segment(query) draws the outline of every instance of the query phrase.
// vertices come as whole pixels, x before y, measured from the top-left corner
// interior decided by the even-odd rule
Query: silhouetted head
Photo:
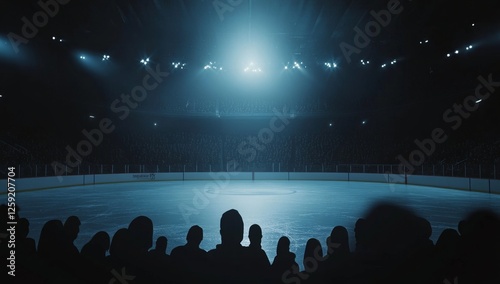
[[[200,226],[196,225],[193,225],[189,230],[186,239],[188,244],[191,244],[196,246],[197,247],[198,247],[203,239],[203,230]]]
[[[288,237],[284,236],[282,236],[279,240],[277,245],[277,249],[276,254],[278,255],[282,255],[290,252],[290,241]]]
[[[363,244],[365,240],[366,236],[366,225],[367,227],[366,221],[364,218],[360,218],[356,221],[354,230],[355,234],[356,243],[359,244]]]
[[[16,234],[19,238],[20,239],[24,239],[28,236],[29,232],[29,223],[28,219],[24,218],[20,218],[18,221],[16,228]]]
[[[78,236],[79,232],[79,228],[81,224],[80,219],[76,216],[71,216],[66,219],[66,220],[64,224],[64,229],[66,237],[69,241],[73,242]]]
[[[327,242],[328,248],[328,253],[331,254],[335,251],[338,252],[350,252],[348,233],[347,229],[345,227],[341,226],[337,226],[332,229],[332,230]]]
[[[465,220],[461,220],[458,225],[458,231],[460,234],[462,236],[467,233],[467,221]]]
[[[133,219],[128,228],[128,229],[132,238],[134,242],[137,246],[142,252],[146,252],[152,247],[153,237],[153,224],[150,218],[144,216],[140,216]]]
[[[417,216],[407,209],[391,204],[382,203],[377,205],[370,210],[366,218],[366,243],[367,249],[377,254],[389,254],[395,257],[402,257],[410,251],[415,249],[418,238],[418,225]]]
[[[156,242],[156,250],[161,252],[164,253],[166,252],[167,247],[168,243],[168,239],[164,236],[159,236]]]
[[[38,245],[38,252],[40,256],[45,257],[52,258],[56,259],[62,256],[62,250],[64,242],[65,235],[63,223],[59,220],[51,220],[45,223],[41,231],[39,240]]]
[[[253,224],[249,229],[249,235],[250,245],[261,245],[262,233],[261,227],[257,224]]]
[[[316,262],[320,261],[323,257],[323,253],[320,241],[314,238],[310,238],[307,242],[304,254],[303,264],[307,271],[308,264],[310,264],[311,260],[315,258]]]
[[[241,216],[237,210],[233,209],[225,212],[222,216],[220,222],[220,231],[222,242],[222,244],[233,245],[240,244],[243,239],[244,229],[244,224]]]
[[[131,254],[132,238],[129,230],[125,228],[120,228],[114,235],[111,242],[110,247],[110,255],[115,258],[124,261],[128,259]]]
[[[500,277],[498,273],[500,261],[500,216],[489,210],[479,210],[470,214],[466,219],[466,225],[464,233],[461,238],[460,247],[461,257],[464,261],[462,276],[465,280],[464,283],[500,283]]]
[[[430,223],[427,219],[421,217],[417,217],[416,221],[417,221],[419,229],[419,237],[420,237],[427,240],[431,238],[432,234],[432,227]]]
[[[110,237],[108,233],[104,231],[100,231],[94,235],[91,240],[91,243],[98,245],[101,248],[106,251],[108,251],[110,247]]]
[[[438,239],[435,246],[436,251],[442,255],[446,255],[446,256],[450,257],[454,256],[457,252],[458,245],[460,240],[460,236],[456,230],[452,229],[445,229],[441,234]]]

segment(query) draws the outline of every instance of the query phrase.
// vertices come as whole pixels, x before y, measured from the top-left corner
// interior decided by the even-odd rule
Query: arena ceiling
[[[353,97],[360,96],[354,104],[341,105],[347,99],[339,94],[337,103],[347,109],[359,107],[359,101],[366,101],[366,107],[394,105],[413,105],[421,101],[427,104],[441,90],[452,86],[461,90],[458,96],[475,87],[477,75],[494,69],[498,62],[499,24],[496,6],[498,1],[430,1],[402,0],[399,5],[404,11],[391,17],[390,23],[371,39],[368,45],[352,56],[353,63],[348,63],[341,47],[343,42],[355,46],[356,27],[363,29],[373,18],[373,13],[388,9],[389,0],[215,0],[92,0],[88,1],[64,0],[30,1],[1,1],[0,34],[4,48],[9,45],[8,33],[22,34],[23,17],[30,19],[41,9],[39,4],[60,1],[58,13],[26,44],[21,44],[19,53],[0,56],[2,73],[6,75],[0,80],[4,101],[9,94],[18,93],[12,104],[17,106],[22,102],[32,102],[32,112],[40,108],[40,97],[57,98],[52,110],[79,108],[84,113],[95,107],[105,108],[113,98],[105,94],[115,94],[130,88],[130,82],[140,75],[139,59],[149,57],[162,62],[182,61],[198,69],[211,60],[219,60],[228,65],[236,58],[247,56],[241,51],[254,49],[257,54],[268,53],[267,59],[280,63],[296,59],[319,64],[331,59],[342,66],[341,73],[334,78],[328,77],[325,84],[343,95],[352,89]],[[113,62],[120,62],[112,74],[90,74],[77,69],[73,55],[82,50],[102,54],[111,54]],[[482,49],[463,62],[447,65],[445,55],[470,43]],[[380,73],[380,63],[395,58],[405,62],[397,72],[386,74]],[[367,58],[376,63],[370,74],[361,68],[359,61]],[[408,91],[413,88],[418,89],[424,85],[433,92],[424,90]],[[385,84],[396,79],[395,87]],[[429,41],[428,47],[418,42]],[[367,111],[362,107],[353,111]],[[358,84],[361,75],[364,84]],[[444,84],[452,80],[457,84]]]

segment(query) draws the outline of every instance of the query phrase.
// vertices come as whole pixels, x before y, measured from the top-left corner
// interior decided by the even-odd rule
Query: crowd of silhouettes
[[[431,239],[432,228],[430,223],[407,209],[390,204],[378,204],[371,208],[366,216],[357,220],[354,230],[356,243],[353,250],[349,245],[349,233],[344,226],[335,226],[323,244],[317,239],[311,238],[307,241],[302,262],[304,270],[300,270],[296,256],[290,249],[290,239],[283,235],[277,242],[277,247],[272,263],[261,246],[264,231],[257,223],[250,226],[248,236],[250,243],[248,247],[243,246],[244,224],[242,217],[236,209],[227,210],[220,219],[220,244],[208,251],[199,247],[203,239],[203,229],[196,224],[187,231],[186,244],[172,249],[171,254],[167,254],[168,239],[164,236],[159,236],[153,249],[153,221],[144,215],[132,220],[128,227],[117,230],[112,237],[105,231],[98,231],[79,251],[73,243],[79,234],[80,220],[75,216],[68,217],[65,221],[51,220],[45,223],[41,231],[37,247],[34,240],[29,237],[29,221],[16,213],[16,266],[15,277],[2,273],[10,283],[169,283],[183,284],[210,283],[236,284],[323,283],[395,283],[435,284],[450,283],[492,284],[500,282],[500,217],[489,210],[479,210],[472,213],[458,224],[457,229],[449,228],[443,230],[435,244]],[[9,252],[7,245],[8,237],[2,235],[2,258],[5,262]],[[2,233],[7,230],[7,206],[2,204]],[[2,270],[9,264],[4,263]]]

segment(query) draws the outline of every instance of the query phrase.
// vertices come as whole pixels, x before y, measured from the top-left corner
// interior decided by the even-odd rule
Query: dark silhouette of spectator
[[[354,230],[355,234],[356,246],[355,251],[358,252],[362,252],[366,250],[366,237],[367,239],[366,230],[366,220],[362,218],[360,218],[356,221]]]
[[[404,274],[408,272],[404,266],[408,255],[415,250],[418,238],[418,225],[417,216],[407,209],[391,204],[382,203],[376,205],[371,209],[366,217],[366,249],[364,252],[356,253],[353,274],[356,282],[368,282],[374,279],[387,283],[391,283],[404,280],[414,277]]]
[[[299,265],[295,262],[296,255],[292,252],[290,252],[290,241],[288,237],[282,236],[279,240],[277,246],[276,255],[271,266],[271,270],[270,275],[271,275],[272,283],[295,283],[289,281],[297,280],[301,280],[296,276],[299,272]]]
[[[442,283],[447,279],[453,284],[455,277],[457,277],[459,268],[458,263],[458,251],[457,251],[460,239],[460,236],[456,230],[452,229],[445,229],[441,234],[435,245],[435,254],[433,260],[433,275],[434,281]]]
[[[429,221],[425,218],[417,217],[418,228],[417,243],[416,248],[415,246],[416,251],[415,253],[421,257],[427,258],[431,256],[433,252],[434,248],[434,244],[431,239],[432,233],[432,227]]]
[[[461,265],[458,277],[459,283],[500,283],[500,217],[496,214],[488,210],[480,210],[472,213],[465,219],[466,227],[460,239],[458,251],[459,251],[459,261]]]
[[[407,275],[412,275],[405,281],[408,283],[431,283],[436,280],[436,278],[431,271],[435,270],[434,264],[435,254],[435,249],[433,241],[430,238],[432,234],[432,228],[428,220],[417,216],[416,221],[417,228],[416,235],[416,242],[412,250],[408,254],[406,259],[400,264],[401,270]],[[439,282],[442,283],[443,279]]]
[[[256,283],[261,283],[269,280],[269,274],[271,265],[268,258],[266,253],[261,247],[262,234],[262,230],[260,226],[254,223],[249,230],[249,236],[250,244],[248,248],[249,260],[251,267],[252,280]]]
[[[138,248],[142,252],[146,253],[152,247],[153,233],[153,224],[150,218],[144,216],[140,216],[132,220],[128,228],[129,231],[134,243]]]
[[[161,236],[157,238],[156,245],[155,249],[150,250],[149,253],[151,254],[164,256],[162,255],[168,255],[166,252],[168,244],[168,240],[165,236]]]
[[[83,246],[81,251],[81,255],[93,261],[101,263],[105,260],[106,256],[106,252],[110,249],[110,237],[108,233],[104,231],[100,231],[94,235],[88,243]]]
[[[133,255],[131,251],[132,241],[132,237],[128,229],[124,228],[121,228],[114,234],[110,245],[109,254],[106,258],[108,264],[111,267],[118,270],[124,267],[130,267],[131,257],[132,259]]]
[[[243,236],[244,225],[242,217],[237,210],[231,209],[223,214],[220,221],[220,226],[221,244],[218,244],[215,249],[210,250],[208,253],[209,260],[212,266],[211,271],[214,283],[248,283],[249,281],[250,272],[248,260],[248,252],[247,248],[242,246],[241,243]]]
[[[116,274],[120,275],[124,274],[128,276],[126,280],[129,283],[137,283],[137,271],[134,260],[137,254],[133,247],[133,239],[131,234],[127,228],[121,228],[115,232],[112,238],[109,251],[109,254],[106,258],[106,266],[108,270],[108,278],[106,283],[121,283],[116,278]],[[116,280],[112,282],[111,279]]]
[[[340,255],[343,257],[347,256],[351,253],[350,249],[349,242],[348,232],[346,228],[342,226],[337,226],[332,229],[330,236],[327,239],[327,243],[328,249],[327,251],[328,255]]]
[[[461,236],[465,234],[466,234],[466,232],[468,228],[467,229],[467,224],[466,220],[461,220],[458,225],[458,231]]]
[[[351,262],[351,253],[350,249],[349,242],[348,232],[346,228],[342,226],[337,226],[332,229],[330,236],[327,239],[327,256],[324,262],[324,279],[329,283],[333,282],[336,283],[340,282],[341,283],[345,281],[349,276],[350,271],[349,270]]]
[[[203,229],[196,225],[190,228],[186,237],[187,243],[186,245],[176,247],[172,250],[171,255],[172,261],[175,265],[176,277],[178,283],[202,283],[202,282],[207,271],[207,252],[199,247],[203,238]]]
[[[25,218],[21,218],[17,221],[17,225],[15,229],[15,263],[16,267],[15,272],[15,283],[39,283],[40,279],[44,278],[40,275],[38,271],[40,265],[38,262],[39,260],[36,253],[36,247],[34,239],[27,237],[29,233],[29,221]],[[5,248],[11,250],[2,240],[2,257],[10,256],[10,253],[3,254]],[[6,275],[7,273],[2,268],[0,271]]]
[[[132,220],[128,227],[128,231],[132,239],[129,249],[134,257],[131,260],[131,266],[133,267],[136,278],[135,280],[139,282],[152,283],[158,282],[160,277],[166,272],[161,270],[154,264],[154,260],[148,252],[152,246],[153,238],[153,224],[151,219],[145,216],[138,216]]]
[[[320,241],[314,238],[311,238],[307,241],[304,253],[303,262],[304,270],[299,277],[303,279],[300,283],[323,283],[325,269],[324,264],[325,266],[322,247]]]
[[[149,269],[156,274],[154,281],[156,283],[164,283],[168,282],[171,277],[172,279],[172,268],[171,257],[166,253],[168,244],[168,240],[165,236],[161,236],[157,238],[156,245],[155,249],[150,250],[148,254],[148,261],[153,266]]]
[[[68,258],[65,251],[66,247],[66,238],[63,223],[59,220],[50,220],[44,224],[40,233],[37,252],[40,258],[40,262],[41,266],[40,271],[44,280],[50,283],[58,283],[58,281],[69,281],[73,283],[77,282],[75,274],[78,274],[76,270],[77,266],[73,259]]]
[[[419,232],[418,234],[419,240],[422,244],[422,246],[429,246],[433,247],[433,243],[431,239],[430,239],[432,235],[432,227],[430,223],[427,219],[421,217],[417,217],[417,220],[419,228]]]
[[[50,220],[44,224],[40,233],[37,250],[39,255],[40,256],[48,260],[52,260],[54,261],[61,260],[64,255],[62,249],[63,249],[62,245],[65,239],[65,235],[63,223],[59,220]]]
[[[110,247],[110,237],[108,233],[104,231],[100,231],[94,235],[89,242],[84,245],[80,253],[81,257],[82,269],[87,277],[88,275],[88,280],[97,283],[100,279],[103,283],[107,283],[112,277],[110,273],[111,267],[106,257],[106,253]]]
[[[206,279],[208,260],[206,251],[200,248],[200,245],[203,239],[203,229],[195,224],[189,230],[186,238],[187,242],[185,245],[174,248],[171,253],[172,262],[174,266],[175,276],[177,283],[203,283]]]
[[[80,219],[76,216],[71,216],[66,219],[66,220],[64,224],[64,229],[65,243],[64,241],[65,249],[65,253],[66,253],[68,257],[77,257],[79,254],[78,248],[74,245],[74,241],[77,239],[79,232],[79,228],[81,224]]]
[[[16,255],[20,258],[26,258],[36,253],[36,245],[34,239],[28,237],[29,231],[29,223],[28,219],[24,218],[20,218],[17,224],[16,229]]]

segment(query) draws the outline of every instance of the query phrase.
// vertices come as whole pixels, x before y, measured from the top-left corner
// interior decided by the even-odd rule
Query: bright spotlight
[[[472,27],[476,26],[475,25],[475,23],[472,23]]]
[[[253,62],[250,62],[248,66],[245,67],[244,72],[248,72],[249,71],[254,73],[258,73],[262,72],[262,69],[258,66],[259,65]]]
[[[451,54],[449,53],[448,52],[447,57],[451,57]]]
[[[471,45],[469,45],[469,49],[472,49],[474,47]]]
[[[480,99],[476,101],[476,104],[478,104],[482,102],[482,99]]]
[[[157,123],[155,121],[154,126],[157,126]]]
[[[80,55],[80,59],[85,60],[86,58],[86,57],[82,55],[81,57]]]
[[[110,58],[110,56],[105,54],[106,55],[103,55],[102,61],[108,61]]]
[[[428,43],[429,41],[430,40],[425,40],[425,43]]]
[[[456,49],[455,54],[459,54],[459,50],[457,50]]]
[[[56,37],[52,37],[52,40],[56,40]]]
[[[147,65],[149,63],[150,59],[148,58],[144,59],[143,59],[139,62],[145,65]]]
[[[365,119],[363,122],[362,120],[362,125],[366,125],[367,121]]]
[[[90,120],[91,119],[94,119],[96,117],[93,115],[89,115]]]
[[[215,61],[211,62],[213,61],[209,62],[210,63],[204,66],[204,70],[210,69],[217,70],[221,71],[222,69],[222,67],[221,66],[217,66],[216,62]],[[185,65],[184,63],[183,67]]]

